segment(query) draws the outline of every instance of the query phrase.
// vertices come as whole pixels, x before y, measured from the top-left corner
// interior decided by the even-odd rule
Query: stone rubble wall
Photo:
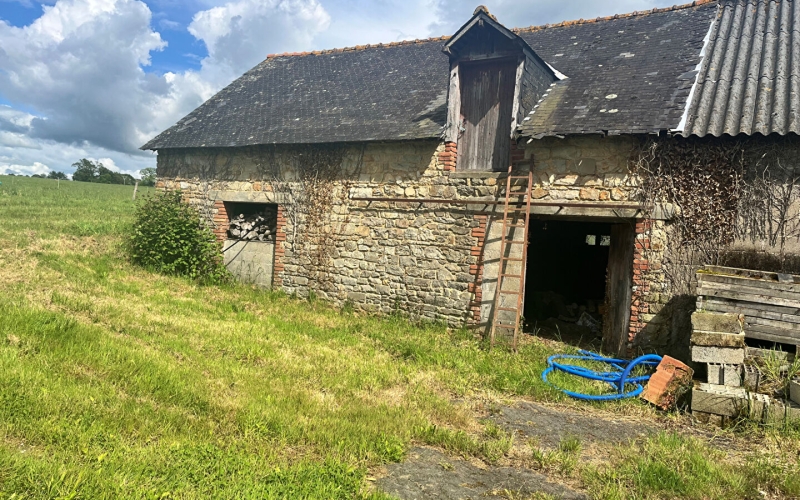
[[[496,200],[506,184],[502,174],[486,172],[460,172],[455,169],[456,145],[433,140],[353,145],[343,162],[344,177],[336,182],[328,229],[337,236],[325,242],[333,247],[327,262],[314,262],[314,243],[307,240],[302,214],[294,217],[290,197],[275,179],[296,180],[295,156],[303,153],[303,147],[261,147],[158,151],[158,189],[182,189],[186,200],[195,205],[221,235],[225,230],[224,201],[278,203],[281,208],[274,283],[287,292],[305,296],[311,291],[339,305],[350,303],[359,310],[386,313],[400,310],[417,317],[443,321],[452,325],[479,324],[486,328],[494,298],[502,206],[353,201],[353,197],[435,198],[444,200]],[[578,137],[564,139],[548,138],[520,144],[512,154],[516,167],[524,173],[533,166],[535,201],[633,202],[637,181],[628,174],[627,162],[636,139],[621,137]],[[658,268],[658,254],[648,253],[649,268],[638,279],[650,282],[650,289],[636,288],[634,306],[645,312],[635,318],[638,325],[669,298],[658,296],[658,274],[648,275]],[[614,217],[614,210],[595,209],[580,212],[588,216]],[[631,345],[638,345],[632,330]]]

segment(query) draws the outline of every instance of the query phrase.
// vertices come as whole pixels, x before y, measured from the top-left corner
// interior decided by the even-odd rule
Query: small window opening
[[[224,202],[229,221],[227,238],[233,240],[247,241],[274,242],[277,228],[277,204],[255,203]]]

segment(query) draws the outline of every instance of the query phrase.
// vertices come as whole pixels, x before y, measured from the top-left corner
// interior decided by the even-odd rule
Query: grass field
[[[560,394],[545,386],[539,376],[549,353],[569,347],[529,338],[516,355],[499,349],[489,351],[467,331],[450,331],[440,325],[416,325],[401,317],[376,319],[242,286],[200,287],[184,279],[154,274],[127,264],[120,244],[133,212],[132,187],[0,176],[0,498],[382,498],[369,487],[371,470],[384,463],[401,460],[412,443],[430,444],[492,464],[503,461],[515,444],[512,436],[474,416],[475,404],[520,396],[543,401],[561,400]],[[733,458],[716,454],[696,439],[666,434],[644,444],[642,449],[619,449],[606,465],[573,468],[583,486],[598,497],[704,498],[727,483],[734,497],[757,495],[760,487],[781,495],[800,494],[800,481],[784,481],[785,474],[800,476],[797,458],[778,446],[772,453]],[[653,414],[638,401],[604,406],[623,413]],[[762,459],[773,473],[755,477],[747,465]],[[730,479],[729,483],[714,480],[714,472]],[[667,470],[671,483],[657,480]]]

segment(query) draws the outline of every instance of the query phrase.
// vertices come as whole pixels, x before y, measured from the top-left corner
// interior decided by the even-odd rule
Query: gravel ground
[[[505,407],[497,414],[490,418],[501,427],[516,434],[539,439],[540,447],[548,449],[556,448],[563,437],[576,436],[584,443],[596,443],[619,444],[643,438],[650,433],[656,432],[659,428],[653,423],[617,417],[609,417],[562,408],[550,407],[528,402],[521,402],[511,407]]]
[[[583,499],[585,495],[538,472],[524,468],[486,465],[477,461],[472,462],[451,457],[436,449],[419,447],[412,449],[404,462],[387,465],[385,475],[376,481],[377,487],[403,500],[442,499],[525,498],[537,494],[566,499]],[[512,406],[506,406],[489,418],[507,431],[515,434],[517,440],[531,438],[536,439],[540,448],[556,449],[563,437],[576,436],[585,445],[613,445],[640,439],[657,430],[657,424],[596,413],[584,412],[566,408],[546,406],[529,402],[520,402]]]
[[[416,448],[410,451],[405,462],[388,465],[388,475],[377,481],[377,487],[403,500],[419,500],[428,499],[439,500],[513,498],[517,496],[526,497],[535,493],[546,493],[556,498],[571,499],[583,499],[585,496],[560,484],[550,481],[546,476],[530,470],[507,467],[480,467],[464,460],[452,458],[437,450],[428,448]]]

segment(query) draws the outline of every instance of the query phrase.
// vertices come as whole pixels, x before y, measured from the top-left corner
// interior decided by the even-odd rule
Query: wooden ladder
[[[516,352],[520,327],[521,310],[523,303],[526,269],[531,200],[531,190],[533,183],[533,173],[529,172],[527,176],[513,176],[511,167],[509,167],[507,181],[501,233],[501,243],[498,273],[490,335],[490,346],[494,346],[497,329],[513,331],[512,347]],[[516,295],[516,308],[504,306],[501,302],[501,297]],[[527,181],[524,191],[511,191],[514,181],[523,179]],[[519,274],[507,274],[507,267],[509,262],[519,262]],[[512,324],[502,322],[502,313],[504,312],[514,312],[515,319]],[[505,278],[518,279],[519,285],[510,289],[504,288]],[[514,229],[523,229],[523,236],[522,241],[514,241]],[[512,250],[517,245],[522,245],[521,257],[514,257]],[[514,202],[510,201],[512,196],[522,196],[525,198]],[[524,215],[524,225],[519,223]]]

